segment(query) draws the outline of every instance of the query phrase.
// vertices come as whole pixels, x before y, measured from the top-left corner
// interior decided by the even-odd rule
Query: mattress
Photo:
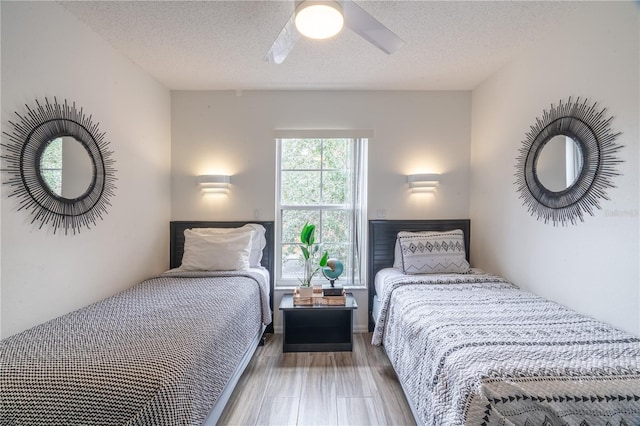
[[[469,274],[399,276],[386,282],[381,298],[372,344],[383,344],[420,424],[431,425],[619,425],[640,425],[640,339],[610,326],[518,288],[499,277],[474,270]]]
[[[257,335],[271,319],[268,303],[268,280],[263,273],[180,273],[174,271],[143,282],[126,291],[3,340],[0,344],[3,358],[0,368],[0,424],[49,425],[53,424],[76,425],[201,425]]]
[[[380,295],[384,294],[384,291],[387,284],[395,279],[399,278],[404,276],[403,272],[397,269],[393,268],[383,268],[375,275],[374,284],[376,292],[376,295],[380,296]]]
[[[373,318],[374,322],[377,322],[377,319],[380,312],[380,301],[377,295],[376,294],[373,298],[373,303],[372,310]]]

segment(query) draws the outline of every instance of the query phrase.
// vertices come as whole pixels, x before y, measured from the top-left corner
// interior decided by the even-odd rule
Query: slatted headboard
[[[194,228],[231,228],[240,227],[248,223],[254,223],[262,225],[265,229],[266,245],[263,251],[263,256],[260,264],[269,271],[270,277],[270,295],[269,302],[271,311],[273,312],[274,278],[274,221],[235,221],[231,222],[207,221],[172,221],[170,224],[170,268],[175,268],[181,265],[184,249],[185,238],[184,237],[184,230]],[[273,322],[267,327],[266,332],[273,333]]]
[[[393,267],[395,242],[398,231],[447,231],[457,229],[461,229],[464,234],[464,238],[467,262],[470,258],[470,219],[456,219],[454,220],[373,220],[369,221],[369,227],[368,240],[369,244],[368,259],[368,305],[369,331],[372,331],[374,325],[372,316],[373,300],[375,293],[374,279],[377,272],[384,268]]]

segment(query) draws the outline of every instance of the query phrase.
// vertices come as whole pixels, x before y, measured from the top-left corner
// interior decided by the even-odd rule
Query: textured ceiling
[[[553,33],[578,6],[576,2],[358,1],[359,5],[397,34],[407,44],[399,51],[389,56],[346,28],[331,40],[313,41],[301,38],[283,64],[275,65],[264,62],[264,56],[293,11],[295,3],[288,1],[61,1],[62,6],[168,88],[178,90],[320,89],[429,90],[470,90],[535,43]]]

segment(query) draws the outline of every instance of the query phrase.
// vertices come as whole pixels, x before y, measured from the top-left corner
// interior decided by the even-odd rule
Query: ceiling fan
[[[391,55],[406,43],[380,22],[351,0],[345,0],[340,2],[327,0],[322,1],[308,0],[297,1],[295,10],[269,50],[265,58],[270,63],[281,64],[293,48],[301,34],[310,38],[323,39],[331,37],[338,33],[344,25],[386,53]]]

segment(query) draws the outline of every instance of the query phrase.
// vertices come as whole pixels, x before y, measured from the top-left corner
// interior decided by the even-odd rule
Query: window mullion
[[[320,163],[320,204],[324,204],[324,184],[323,186],[324,178],[324,163],[325,165],[324,156],[324,147],[325,143],[323,139],[321,142]],[[321,222],[322,220],[322,213],[321,215]]]
[[[331,171],[340,171],[344,169],[339,168],[306,168],[286,169],[284,168],[280,171],[287,172],[310,172]]]
[[[348,205],[343,204],[341,205],[325,205],[317,204],[315,205],[307,204],[305,205],[281,205],[280,208],[282,210],[320,210],[318,209],[327,210],[351,210],[352,208]]]

